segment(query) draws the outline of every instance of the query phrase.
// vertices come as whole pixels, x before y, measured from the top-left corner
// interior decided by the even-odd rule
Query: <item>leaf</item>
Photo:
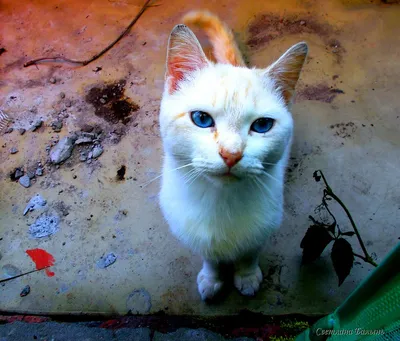
[[[308,228],[306,233],[301,242],[300,246],[303,250],[302,264],[307,264],[317,259],[321,254],[325,248],[333,239],[333,238],[325,228],[321,226],[317,225],[313,225]]]
[[[343,283],[345,279],[349,274],[354,262],[354,257],[352,248],[349,242],[342,238],[338,238],[334,243],[332,248],[331,257],[335,271],[338,277],[339,281],[339,287]]]
[[[316,182],[319,182],[321,180],[321,176],[318,175],[318,171],[314,171],[313,176]]]
[[[356,233],[352,231],[347,231],[349,232],[341,232],[341,235],[350,236],[352,236]]]

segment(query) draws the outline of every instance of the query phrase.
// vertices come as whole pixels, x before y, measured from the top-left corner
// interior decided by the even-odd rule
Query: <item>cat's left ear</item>
[[[295,92],[295,87],[298,81],[300,74],[308,53],[308,45],[304,42],[300,42],[289,49],[274,63],[270,67],[269,66],[264,74],[273,79],[282,95],[286,105],[290,106]]]
[[[170,35],[167,54],[167,66],[166,79],[168,90],[170,94],[177,90],[179,82],[183,80],[190,73],[207,66],[209,62],[206,57],[198,40],[194,34],[186,25],[181,24],[175,26]]]

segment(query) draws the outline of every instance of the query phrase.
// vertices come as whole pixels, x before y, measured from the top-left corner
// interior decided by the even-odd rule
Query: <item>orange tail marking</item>
[[[231,31],[218,17],[207,11],[192,11],[183,16],[183,21],[187,26],[193,25],[205,31],[213,47],[216,60],[221,63],[227,64],[231,64],[235,66],[245,66],[245,64],[241,53],[238,48]]]

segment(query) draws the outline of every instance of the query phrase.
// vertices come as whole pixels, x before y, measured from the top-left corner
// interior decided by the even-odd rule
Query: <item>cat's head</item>
[[[214,64],[207,59],[197,39],[190,29],[184,25],[177,25],[171,33],[168,46],[166,81],[160,112],[160,126],[165,152],[182,166],[191,163],[189,167],[199,172],[206,178],[216,181],[232,180],[261,174],[272,165],[277,164],[289,151],[292,137],[293,123],[289,110],[295,87],[307,54],[308,49],[305,43],[296,44],[274,63],[266,69],[252,69],[225,64]]]

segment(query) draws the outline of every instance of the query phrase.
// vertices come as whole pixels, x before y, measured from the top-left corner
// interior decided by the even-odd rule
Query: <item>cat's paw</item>
[[[258,265],[253,271],[244,273],[237,272],[234,277],[234,281],[235,287],[239,290],[242,295],[249,296],[254,296],[257,291],[258,291],[263,278],[261,270]]]
[[[202,269],[199,273],[197,277],[198,290],[200,294],[202,300],[204,301],[213,299],[221,290],[224,283],[214,276],[209,275],[206,270]]]

